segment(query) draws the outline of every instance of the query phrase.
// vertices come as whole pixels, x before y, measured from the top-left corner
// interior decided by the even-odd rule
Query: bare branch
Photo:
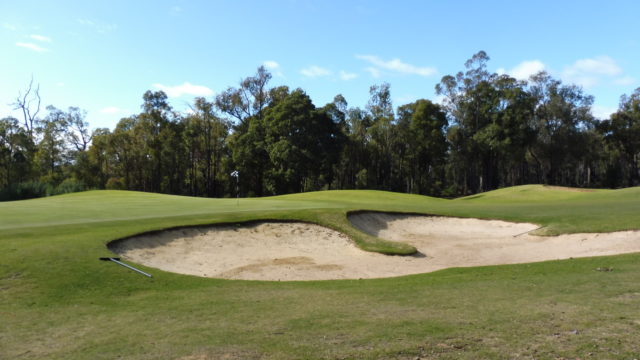
[[[39,83],[34,91],[33,86],[34,80],[32,76],[25,93],[19,92],[15,102],[12,105],[14,106],[14,110],[21,110],[23,116],[24,126],[30,137],[33,138],[34,123],[41,109],[41,98],[39,92]],[[34,101],[36,103],[34,109],[33,105]]]

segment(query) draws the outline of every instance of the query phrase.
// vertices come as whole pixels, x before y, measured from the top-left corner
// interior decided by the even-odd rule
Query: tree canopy
[[[91,188],[125,189],[197,196],[222,197],[235,195],[235,180],[228,174],[237,169],[240,173],[240,192],[242,196],[259,196],[328,189],[376,189],[452,197],[515,185],[531,183],[584,187],[613,187],[640,185],[640,88],[621,98],[619,109],[607,119],[595,119],[592,110],[593,98],[580,87],[564,83],[543,71],[525,81],[487,71],[489,56],[481,50],[464,63],[464,69],[453,75],[444,75],[435,88],[443,100],[440,105],[424,98],[394,107],[390,84],[371,85],[366,107],[349,107],[347,100],[339,94],[328,104],[318,107],[302,89],[291,90],[286,86],[270,87],[271,74],[263,67],[212,99],[195,98],[188,113],[175,112],[163,91],[148,91],[143,94],[140,112],[121,119],[113,129],[89,129],[85,111],[75,106],[64,110],[49,105],[42,113],[39,87],[31,81],[26,90],[20,91],[14,104],[24,118],[7,117],[0,119],[0,199],[17,199]]]

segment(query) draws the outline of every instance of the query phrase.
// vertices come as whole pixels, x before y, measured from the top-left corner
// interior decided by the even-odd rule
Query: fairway
[[[142,264],[137,266],[154,276],[150,279],[112,263],[99,261],[99,257],[114,256],[107,245],[116,240],[170,229],[183,235],[204,234],[206,229],[278,231],[272,224],[299,225],[293,230],[320,232],[325,242],[349,245],[352,252],[406,263],[439,258],[447,253],[407,235],[416,217],[485,219],[494,225],[517,223],[520,234],[501,228],[512,239],[530,238],[532,244],[548,235],[573,234],[576,246],[584,242],[579,234],[621,232],[635,235],[640,223],[640,188],[579,192],[528,184],[453,200],[376,191],[329,191],[250,199],[206,199],[120,191],[95,191],[0,204],[0,358],[23,359],[157,359],[416,359],[539,358],[601,358],[624,359],[639,357],[640,254],[577,258],[560,252],[542,262],[506,265],[466,267],[465,258],[443,270],[388,278],[311,281],[250,281],[186,275]],[[292,270],[320,267],[326,272],[337,270],[307,255],[283,256],[263,268],[288,266]],[[366,267],[371,271],[385,268],[376,264]],[[628,238],[627,245],[637,245],[637,238]],[[471,252],[479,258],[484,255],[476,249]]]

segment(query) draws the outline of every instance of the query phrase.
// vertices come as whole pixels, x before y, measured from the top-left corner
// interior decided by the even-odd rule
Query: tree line
[[[394,108],[389,83],[371,86],[368,102],[364,108],[350,106],[341,94],[330,103],[318,108],[303,90],[269,86],[271,75],[264,67],[211,99],[196,97],[187,113],[175,112],[163,91],[147,91],[143,96],[140,113],[121,119],[113,130],[101,128],[90,131],[85,111],[75,107],[62,110],[49,105],[41,116],[39,89],[31,84],[17,98],[14,104],[23,118],[6,117],[0,120],[0,200],[19,199],[87,189],[122,189],[208,197],[236,196],[236,183],[229,173],[238,169],[240,196],[263,196],[328,189],[376,189],[448,197],[461,196],[508,186],[532,183],[566,186],[615,188],[638,185],[640,178],[638,168],[640,149],[640,88],[630,95],[623,95],[617,112],[608,119],[596,119],[592,113],[593,98],[577,86],[563,83],[546,72],[536,74],[526,81],[487,71],[488,55],[481,50],[464,64],[464,70],[442,78],[435,91],[443,100],[440,105],[424,98]]]

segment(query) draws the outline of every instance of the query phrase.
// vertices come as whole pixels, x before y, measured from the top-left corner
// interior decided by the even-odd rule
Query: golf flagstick
[[[238,170],[234,170],[230,175],[236,178],[236,182],[237,202],[237,206],[239,206],[239,172]]]
[[[124,267],[128,268],[132,270],[148,277],[152,277],[152,275],[126,264],[120,261],[119,262],[120,258],[100,257],[99,259],[103,261],[111,261],[116,263]]]

